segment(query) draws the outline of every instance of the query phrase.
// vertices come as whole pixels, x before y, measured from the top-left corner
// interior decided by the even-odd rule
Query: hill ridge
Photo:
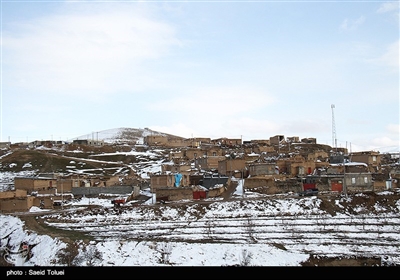
[[[93,132],[69,139],[69,141],[87,139],[109,142],[142,142],[145,137],[149,135],[157,135],[170,136],[180,138],[185,138],[183,137],[166,133],[149,129],[150,128],[141,128],[121,127],[117,127],[119,128],[114,128]]]

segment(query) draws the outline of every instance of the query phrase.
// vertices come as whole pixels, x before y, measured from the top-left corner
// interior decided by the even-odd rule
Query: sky
[[[39,140],[66,140],[83,135],[120,127],[147,128],[184,137],[239,138],[245,140],[264,139],[277,135],[317,138],[317,143],[347,148],[352,151],[369,150],[399,152],[399,1],[148,1],[14,1],[1,0],[1,141],[21,142]]]
[[[92,234],[95,238],[86,245],[88,250],[101,252],[101,258],[94,259],[87,257],[73,265],[88,266],[87,260],[91,260],[94,266],[230,266],[238,265],[247,266],[300,266],[312,254],[322,256],[378,256],[386,259],[386,265],[398,265],[399,261],[397,240],[399,233],[397,227],[399,221],[398,212],[386,213],[385,206],[377,204],[375,209],[378,214],[362,214],[365,210],[363,205],[333,216],[320,209],[321,200],[315,196],[302,198],[288,198],[246,201],[216,202],[207,207],[206,212],[197,217],[199,210],[195,205],[188,205],[183,213],[164,205],[157,209],[136,207],[122,212],[114,211],[97,211],[93,214],[83,215],[71,211],[65,215],[34,207],[29,210],[30,214],[47,211],[52,219],[48,219],[50,225],[64,229],[78,230],[87,234]],[[54,261],[59,257],[58,253],[66,247],[66,243],[57,238],[39,234],[24,227],[24,222],[14,215],[0,215],[0,226],[1,249],[10,252],[5,258],[17,266],[54,266]],[[109,198],[83,198],[72,201],[72,206],[79,210],[89,205],[96,205],[106,208],[113,208]],[[164,241],[137,241],[129,239],[129,235],[137,237],[144,234],[158,234],[170,240]],[[30,245],[32,256],[28,261],[20,251],[22,242]],[[205,238],[223,238],[225,242],[191,242]],[[351,198],[342,197],[336,200],[335,204],[345,206]],[[243,231],[243,227],[249,218],[255,231]],[[242,187],[240,179],[235,195],[242,195]],[[78,240],[79,256],[85,256],[80,246],[84,243]],[[246,191],[246,196],[257,196],[257,194]],[[165,259],[161,258],[161,250],[167,253]],[[212,225],[208,232],[206,224],[211,221]],[[377,194],[384,195],[393,192],[385,191]],[[273,244],[281,244],[284,249]]]

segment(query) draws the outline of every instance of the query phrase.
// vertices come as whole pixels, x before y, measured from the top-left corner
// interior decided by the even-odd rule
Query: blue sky
[[[337,143],[337,147],[346,147],[353,151],[370,150],[399,152],[399,1],[110,1],[1,1],[1,141],[66,140],[95,132],[121,127],[148,128],[185,137],[264,139],[277,135],[317,138],[318,143],[332,145],[332,103]]]

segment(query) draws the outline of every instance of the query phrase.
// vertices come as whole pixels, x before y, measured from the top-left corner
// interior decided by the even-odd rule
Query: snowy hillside
[[[168,135],[168,134],[156,131],[146,128],[142,129],[130,128],[121,127],[123,128],[117,128],[94,132],[71,139],[68,141],[86,139],[104,141],[108,143],[133,143],[142,144],[145,137],[149,135]]]
[[[383,266],[400,266],[398,251],[400,244],[399,228],[400,224],[398,193],[383,192],[376,195],[374,204],[366,204],[361,202],[371,202],[372,198],[362,194],[351,196],[294,198],[289,196],[271,197],[246,193],[247,200],[229,201],[217,201],[209,200],[202,204],[170,203],[163,205],[152,205],[151,198],[148,204],[138,207],[113,207],[109,199],[85,198],[74,201],[73,208],[63,211],[32,209],[30,213],[15,216],[1,215],[1,250],[8,253],[5,257],[8,262],[21,266],[73,265],[78,266],[300,266],[314,256],[333,258],[338,262],[347,258],[364,258]],[[27,244],[30,254],[23,253],[21,244]],[[381,204],[394,195],[395,199],[390,203]],[[332,207],[336,207],[336,212],[332,212]]]

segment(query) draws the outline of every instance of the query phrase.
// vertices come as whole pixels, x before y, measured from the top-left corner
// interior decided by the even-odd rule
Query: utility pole
[[[346,177],[346,168],[345,157],[343,157],[343,191],[345,195],[346,196],[347,196],[347,192]]]
[[[332,116],[332,148],[334,147],[337,152],[337,147],[336,130],[335,126],[334,111],[335,105],[333,104],[331,104]]]

